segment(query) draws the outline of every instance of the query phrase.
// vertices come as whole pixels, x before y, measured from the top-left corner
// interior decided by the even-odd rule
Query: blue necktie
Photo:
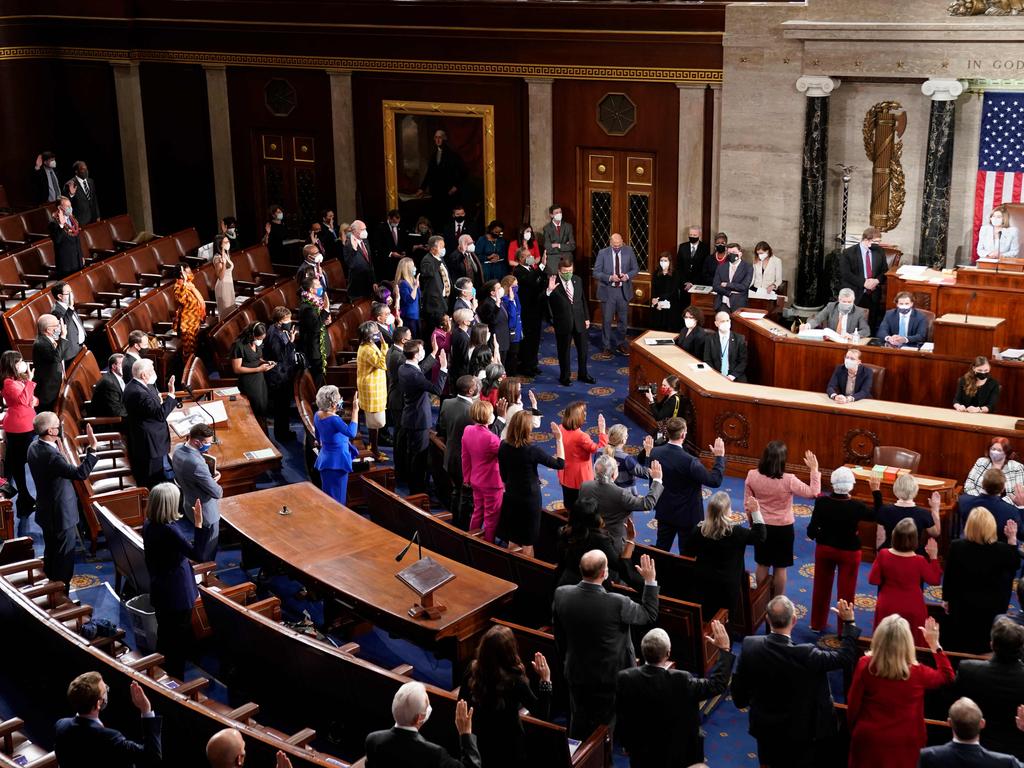
[[[900,314],[899,331],[899,335],[905,338],[908,336],[908,331],[907,327],[908,325],[909,313],[906,315]]]
[[[728,348],[729,344],[729,340],[727,336],[725,340],[722,344],[722,348],[720,372],[724,376],[729,376]]]

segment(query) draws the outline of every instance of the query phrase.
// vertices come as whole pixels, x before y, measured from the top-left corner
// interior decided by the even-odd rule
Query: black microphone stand
[[[193,401],[210,419],[210,424],[214,432],[213,439],[213,444],[220,444],[220,441],[218,437],[214,417],[203,405],[194,393],[193,388],[187,384],[183,384],[187,393]]]
[[[422,560],[422,547],[420,542],[420,538],[418,530],[411,537],[409,542],[403,550],[395,558],[396,562],[400,562],[405,556],[415,542],[418,546],[418,559]]]

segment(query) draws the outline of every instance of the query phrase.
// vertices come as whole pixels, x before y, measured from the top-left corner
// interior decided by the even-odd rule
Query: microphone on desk
[[[967,308],[965,312],[965,324],[968,322],[969,310],[973,301],[976,297],[976,291],[973,291],[967,304]]]
[[[214,417],[203,405],[195,394],[190,384],[183,383],[185,390],[198,407],[210,418],[210,424],[213,430],[213,444],[217,445],[221,442],[218,437]]]
[[[417,530],[411,537],[409,542],[401,552],[395,558],[396,562],[400,562],[405,556],[415,542],[418,546],[418,559],[422,559],[422,547],[420,543],[420,536]]]

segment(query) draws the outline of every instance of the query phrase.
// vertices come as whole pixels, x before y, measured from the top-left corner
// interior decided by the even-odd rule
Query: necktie
[[[865,270],[865,278],[872,278],[871,255],[871,251],[869,247],[865,252],[864,256]]]
[[[845,332],[846,320],[846,315],[840,312],[839,319],[837,325],[837,332],[841,334]]]
[[[397,227],[395,226],[391,226],[393,241],[396,246],[397,246],[398,242],[398,238]]]
[[[564,288],[566,292],[570,304],[574,303],[574,291],[573,286],[572,279],[567,281],[563,281]]]
[[[437,149],[436,156],[436,161],[437,165],[440,165],[442,161],[442,150],[440,147]]]
[[[905,315],[901,314],[899,324],[899,335],[905,338],[908,336],[908,322],[909,314]]]
[[[620,252],[617,248],[614,252],[614,267],[615,275],[619,275],[621,273]]]
[[[443,294],[446,298],[450,293],[450,289],[451,287],[448,272],[444,263],[439,261],[440,275],[441,273],[443,288]]]
[[[728,376],[729,374],[728,347],[729,349],[729,337],[725,335],[724,339],[720,334],[720,342],[722,351],[721,354],[721,360],[720,371],[723,376]]]
[[[365,259],[368,263],[370,261],[367,249],[364,241],[360,241],[359,247],[361,252]]]
[[[560,223],[556,223],[555,225],[556,231],[556,235],[560,235]]]
[[[461,223],[457,223],[456,228],[456,237],[461,236],[462,232],[462,225]]]
[[[82,179],[81,182],[82,187],[87,197],[91,198],[91,194],[88,183],[87,179]]]

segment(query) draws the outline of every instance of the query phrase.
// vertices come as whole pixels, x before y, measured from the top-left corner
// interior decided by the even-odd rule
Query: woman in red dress
[[[919,628],[924,625],[927,612],[922,591],[922,582],[937,586],[941,581],[941,566],[937,559],[937,541],[930,538],[925,547],[926,557],[915,553],[918,543],[916,523],[909,517],[900,521],[893,530],[891,547],[878,552],[869,575],[869,583],[879,586],[874,623],[876,631],[884,618],[892,614],[898,614],[906,618],[911,627],[915,627],[914,636],[917,645],[922,645],[924,640]]]
[[[848,721],[850,728],[849,768],[916,768],[921,749],[926,745],[926,729],[924,719],[924,691],[954,682],[953,668],[939,646],[939,626],[931,616],[917,629],[933,654],[935,668],[918,663],[915,656],[914,642],[908,621],[898,615],[889,615],[876,625],[872,638],[870,651],[858,661],[848,696]]]

